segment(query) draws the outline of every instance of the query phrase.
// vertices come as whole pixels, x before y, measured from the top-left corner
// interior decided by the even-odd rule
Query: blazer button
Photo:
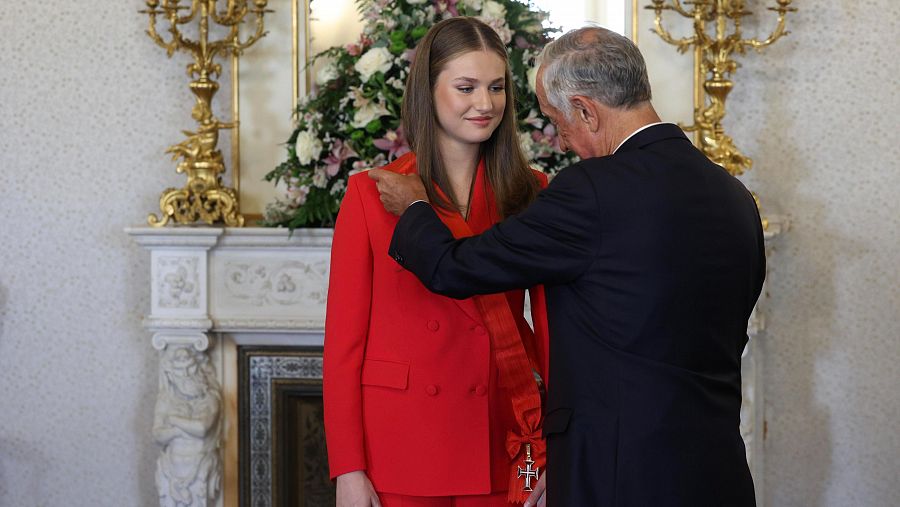
[[[437,395],[439,390],[437,386],[435,385],[428,385],[425,389],[426,393],[431,396],[435,396]]]
[[[427,324],[427,328],[431,331],[435,332],[436,330],[437,332],[440,327],[440,323],[436,320],[429,320]]]
[[[483,385],[478,384],[480,385],[475,386],[474,391],[474,393],[478,396],[482,396],[486,395],[487,391],[487,388]]]
[[[402,255],[398,253],[395,253],[393,259],[398,263],[402,265],[404,261],[404,259]]]

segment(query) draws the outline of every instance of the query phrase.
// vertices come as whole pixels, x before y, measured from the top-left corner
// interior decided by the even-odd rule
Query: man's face
[[[589,158],[593,156],[593,135],[587,127],[587,123],[582,121],[577,110],[573,113],[573,117],[570,121],[563,112],[551,105],[548,100],[543,84],[544,67],[542,65],[537,72],[535,90],[541,111],[551,122],[555,127],[559,137],[561,150],[565,151],[572,150],[581,158]]]

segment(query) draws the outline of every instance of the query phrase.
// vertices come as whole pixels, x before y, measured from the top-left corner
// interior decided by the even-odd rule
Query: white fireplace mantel
[[[155,411],[153,437],[161,447],[155,477],[161,506],[236,506],[238,502],[236,453],[237,402],[236,361],[220,346],[226,338],[233,344],[274,345],[322,345],[332,229],[302,229],[290,234],[286,229],[199,227],[160,228],[140,227],[125,229],[133,240],[151,252],[151,312],[143,319],[144,327],[152,332],[151,345],[160,352],[160,391]],[[188,490],[190,499],[174,498]],[[196,430],[198,425],[204,429],[200,435]]]
[[[143,325],[153,333],[151,345],[160,351],[160,393],[155,412],[154,437],[161,447],[156,476],[161,506],[176,505],[171,493],[173,481],[195,493],[188,506],[237,506],[237,478],[226,469],[224,491],[222,495],[222,454],[224,435],[234,431],[235,422],[227,420],[235,414],[228,386],[234,383],[226,370],[235,366],[210,357],[216,337],[227,336],[258,345],[321,345],[324,327],[332,229],[298,229],[291,234],[285,229],[259,228],[187,227],[169,228],[136,227],[125,230],[135,241],[151,252],[151,307]],[[759,499],[763,499],[764,404],[762,382],[764,362],[761,338],[765,323],[763,312],[757,307],[748,326],[749,341],[743,360],[743,397],[741,427]],[[206,430],[202,435],[169,439],[182,421],[186,407],[195,424],[204,422]],[[779,217],[768,217],[767,245],[787,227],[787,222]],[[225,448],[226,461],[238,459]],[[216,469],[213,474],[196,473]],[[197,385],[204,394],[196,395]]]

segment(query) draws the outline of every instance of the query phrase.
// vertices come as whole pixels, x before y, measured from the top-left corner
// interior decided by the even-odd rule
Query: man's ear
[[[586,97],[577,95],[570,98],[570,105],[576,110],[576,121],[584,122],[590,131],[595,132],[600,129],[600,114],[601,112],[595,102]]]

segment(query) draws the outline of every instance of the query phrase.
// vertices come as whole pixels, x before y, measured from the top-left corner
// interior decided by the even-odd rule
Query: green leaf
[[[413,40],[417,41],[426,35],[429,27],[422,25],[412,28],[411,35]]]
[[[383,129],[382,124],[380,119],[374,119],[367,124],[365,128],[368,133],[373,134],[377,133]]]

